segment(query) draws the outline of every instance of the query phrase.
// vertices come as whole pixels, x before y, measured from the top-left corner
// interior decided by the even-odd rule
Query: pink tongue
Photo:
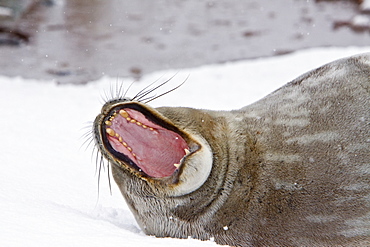
[[[181,159],[186,155],[184,149],[189,149],[189,147],[181,136],[174,132],[166,129],[147,120],[142,113],[135,110],[126,108],[126,110],[132,119],[134,119],[142,124],[147,126],[147,128],[143,128],[143,126],[129,121],[118,114],[112,121],[111,129],[113,129],[132,150],[131,151],[120,142],[117,137],[113,137],[107,134],[107,137],[112,147],[118,152],[122,153],[127,156],[141,169],[148,175],[152,177],[164,177],[171,176],[177,168],[173,164],[179,164]]]

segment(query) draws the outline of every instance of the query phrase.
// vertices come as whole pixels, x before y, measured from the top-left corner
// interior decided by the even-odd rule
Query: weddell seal
[[[333,62],[301,76],[257,102],[238,110],[228,111],[215,111],[176,107],[151,108],[140,99],[150,92],[140,93],[132,99],[122,97],[110,100],[104,106],[94,122],[93,131],[96,145],[102,155],[109,163],[113,177],[142,230],[147,234],[159,237],[190,238],[214,241],[219,244],[235,246],[370,246],[370,54],[364,54]]]

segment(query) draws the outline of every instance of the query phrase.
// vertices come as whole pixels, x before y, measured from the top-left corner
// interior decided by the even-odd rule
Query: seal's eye
[[[170,176],[179,168],[182,158],[188,153],[189,147],[185,140],[177,133],[149,120],[144,114],[137,110],[129,108],[116,108],[111,111],[109,115],[105,120],[102,129],[105,136],[105,141],[109,151],[112,155],[135,168],[138,168],[148,176],[158,178]]]

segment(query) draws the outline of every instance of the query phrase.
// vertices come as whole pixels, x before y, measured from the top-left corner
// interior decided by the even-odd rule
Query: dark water
[[[0,5],[8,6],[12,3],[18,2],[14,16],[0,19],[0,74],[10,76],[20,75],[27,78],[46,79],[53,79],[60,83],[86,83],[91,80],[97,79],[104,75],[117,76],[132,76],[139,77],[143,74],[162,69],[192,67],[205,64],[283,54],[299,49],[320,46],[329,46],[370,45],[370,31],[355,31],[344,25],[335,25],[352,19],[358,12],[358,5],[351,1],[320,2],[305,0],[287,0],[283,1],[263,0],[219,0],[215,1],[187,0],[80,0],[28,1],[24,0],[0,1]]]

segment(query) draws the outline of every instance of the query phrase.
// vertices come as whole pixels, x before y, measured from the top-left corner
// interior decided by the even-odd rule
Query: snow
[[[146,235],[140,230],[116,186],[112,184],[112,196],[109,191],[107,172],[103,170],[98,191],[98,177],[95,171],[95,162],[92,157],[92,149],[81,146],[86,138],[81,136],[91,128],[91,122],[99,112],[105,97],[110,95],[110,86],[114,88],[122,82],[126,89],[133,79],[129,78],[104,78],[86,85],[58,85],[50,81],[27,80],[19,77],[11,78],[0,76],[1,89],[0,94],[1,116],[0,129],[2,154],[0,158],[2,169],[0,176],[0,246],[138,246],[216,246],[215,242],[190,239],[161,239]],[[303,73],[336,59],[356,54],[370,51],[370,47],[351,47],[347,48],[320,48],[301,51],[283,56],[227,63],[180,70],[159,71],[145,76],[138,82],[134,83],[128,92],[128,96],[132,96],[148,84],[156,80],[163,81],[174,75],[173,79],[156,93],[159,94],[178,85],[189,76],[185,84],[176,90],[151,102],[151,106],[185,106],[201,108],[229,110],[239,108],[255,101]]]
[[[0,16],[2,17],[6,16],[4,17],[8,17],[12,15],[13,14],[12,9],[5,7],[0,6]]]
[[[352,23],[354,26],[361,27],[369,27],[370,25],[370,16],[368,15],[362,14],[364,15],[357,15],[353,18]]]
[[[363,11],[370,11],[370,0],[363,0],[361,4],[360,9]]]

